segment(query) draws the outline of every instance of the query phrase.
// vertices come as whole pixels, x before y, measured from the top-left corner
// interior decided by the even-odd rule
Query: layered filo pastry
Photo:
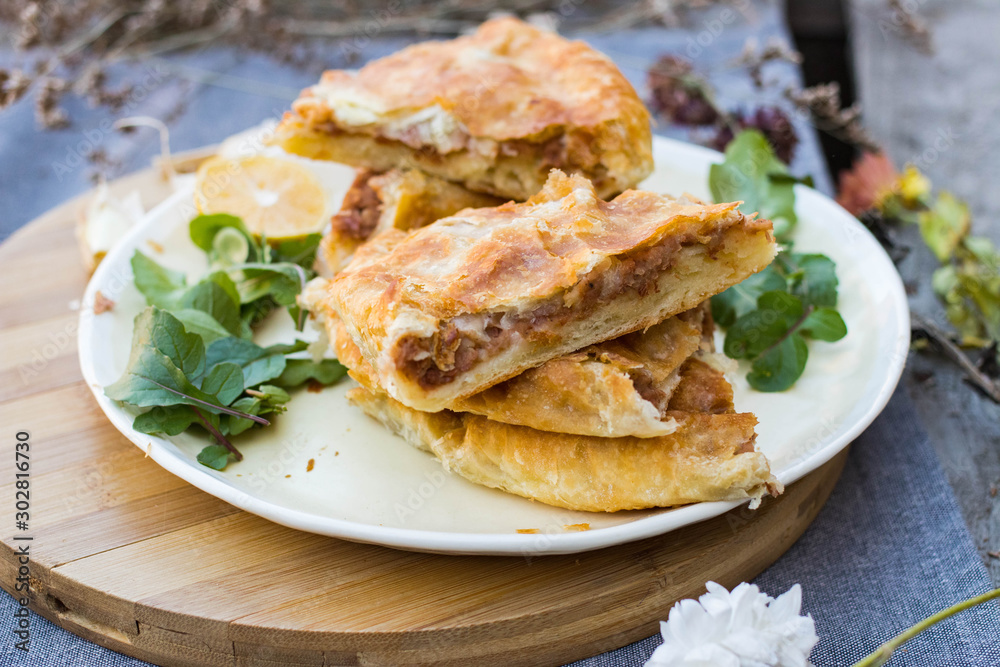
[[[570,41],[510,17],[485,22],[474,34],[449,41],[419,43],[353,71],[327,71],[319,83],[305,90],[281,122],[272,141],[290,153],[383,171],[395,168],[415,168],[474,190],[521,202],[538,191],[552,167],[591,178],[599,195],[610,196],[636,185],[652,171],[650,117],[639,96],[610,59],[581,42]]]
[[[560,357],[435,413],[416,411],[392,399],[378,384],[371,369],[336,318],[325,320],[337,356],[360,386],[347,392],[348,399],[410,444],[437,457],[446,469],[476,483],[567,509],[605,512],[673,506],[702,501],[751,499],[756,504],[765,494],[778,495],[783,487],[771,473],[766,457],[755,448],[757,419],[752,413],[735,413],[732,388],[724,374],[733,362],[713,353],[712,326],[707,303],[647,329]],[[317,282],[304,292],[307,306],[317,291]]]
[[[670,400],[668,413],[677,426],[672,433],[649,438],[629,437],[610,438],[550,432],[495,421],[480,415],[446,410],[432,414],[408,408],[378,388],[357,387],[347,392],[348,399],[412,445],[435,455],[446,469],[473,482],[551,505],[574,510],[609,512],[681,505],[694,502],[751,499],[754,507],[765,494],[778,495],[783,487],[771,473],[766,456],[754,449],[756,417],[749,413],[734,413],[730,387],[718,370],[694,357],[687,362],[679,385]],[[702,410],[709,405],[714,411]]]
[[[427,174],[415,169],[394,169],[381,173],[368,169],[359,169],[353,182],[344,197],[340,210],[332,217],[330,228],[321,241],[317,256],[317,269],[321,275],[332,276],[344,268],[358,248],[369,239],[392,229],[407,231],[421,227],[466,208],[490,207],[503,203],[499,198],[471,191],[461,186]]]
[[[468,209],[412,232],[388,231],[363,245],[346,268],[311,298],[311,310],[338,317],[376,376],[378,385],[397,401],[417,410],[437,411],[550,360],[656,324],[697,305],[769,264],[776,251],[770,222],[742,214],[736,203],[714,204],[630,190],[607,202],[600,199],[589,180],[554,170],[542,191],[522,204],[509,203],[493,208]]]

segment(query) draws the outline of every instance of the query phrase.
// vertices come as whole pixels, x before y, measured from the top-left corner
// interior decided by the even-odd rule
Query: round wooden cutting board
[[[816,516],[840,476],[847,450],[755,511],[741,507],[714,519],[655,538],[584,554],[529,558],[428,555],[353,543],[292,530],[239,510],[195,488],[160,468],[110,425],[82,380],[77,360],[76,335],[79,304],[87,279],[72,230],[83,198],[62,205],[20,230],[0,247],[0,418],[8,445],[0,466],[3,503],[0,585],[12,594],[17,579],[17,547],[30,543],[30,606],[34,611],[86,639],[159,665],[400,665],[404,664],[515,665],[560,664],[613,649],[653,634],[675,600],[701,594],[708,579],[730,587],[755,576],[788,549]],[[15,531],[15,434],[19,431],[30,432],[30,530]],[[148,208],[170,193],[158,170],[151,169],[114,182],[112,190],[119,195],[138,188]],[[46,647],[32,644],[32,652],[44,656]]]

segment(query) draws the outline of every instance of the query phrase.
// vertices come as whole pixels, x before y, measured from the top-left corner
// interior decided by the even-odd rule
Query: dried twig
[[[930,320],[917,314],[911,314],[911,325],[916,333],[923,335],[941,350],[944,356],[955,362],[966,375],[966,379],[996,403],[1000,403],[1000,387],[984,373],[975,364],[950,337],[947,333]]]

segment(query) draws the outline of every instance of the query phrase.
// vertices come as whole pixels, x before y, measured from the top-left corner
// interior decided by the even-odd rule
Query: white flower
[[[776,599],[764,594],[754,585],[742,583],[731,592],[714,582],[707,582],[708,592],[695,601],[689,599],[678,602],[671,610],[667,621],[660,624],[664,642],[645,663],[645,667],[811,667],[808,657],[818,640],[812,618],[800,615],[801,603],[801,587],[797,584]]]

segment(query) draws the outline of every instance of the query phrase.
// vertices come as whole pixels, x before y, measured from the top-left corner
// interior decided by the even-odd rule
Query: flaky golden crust
[[[392,229],[407,231],[419,228],[464,209],[494,206],[504,203],[496,197],[470,191],[461,186],[427,174],[415,169],[393,169],[385,173],[377,174],[361,169],[345,197],[342,208],[333,218],[330,230],[321,241],[318,253],[318,271],[325,276],[333,276],[344,267],[359,247],[367,240]]]
[[[521,200],[537,192],[551,167],[582,173],[597,181],[599,193],[607,197],[637,184],[652,171],[650,114],[628,81],[608,58],[586,45],[535,28],[515,19],[505,18],[485,22],[475,34],[444,42],[423,42],[371,63],[356,72],[327,71],[317,85],[305,90],[277,129],[275,142],[294,153],[380,170],[396,166],[416,167],[477,190]]]
[[[735,204],[708,205],[630,190],[609,202],[598,199],[589,181],[554,171],[544,190],[526,203],[467,210],[412,233],[387,232],[362,247],[345,270],[330,282],[315,307],[340,317],[366,360],[376,369],[379,385],[404,404],[422,410],[437,410],[556,357],[652,325],[695,306],[769,264],[775,251],[770,222],[742,215]],[[491,350],[479,351],[471,368],[459,369],[435,357],[436,368],[450,376],[432,387],[397,362],[414,341],[437,349],[490,316],[498,319]]]
[[[495,422],[476,415],[450,412],[428,413],[411,410],[382,392],[358,387],[350,391],[347,398],[416,447],[432,452],[446,468],[474,482],[553,505],[574,510],[609,512],[623,510],[673,506],[695,502],[755,498],[780,489],[763,454],[753,451],[755,418],[752,414],[724,414],[676,413],[680,425],[674,433],[654,438],[605,438],[551,433]]]

